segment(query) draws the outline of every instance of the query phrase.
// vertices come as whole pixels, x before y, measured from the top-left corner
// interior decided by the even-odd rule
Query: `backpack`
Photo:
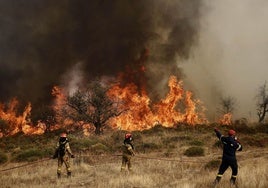
[[[59,141],[58,154],[60,157],[61,157],[65,155],[65,144],[68,142],[62,142],[64,143],[60,142]]]

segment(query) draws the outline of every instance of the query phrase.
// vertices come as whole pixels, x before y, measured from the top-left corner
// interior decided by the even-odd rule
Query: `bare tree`
[[[229,96],[227,97],[222,97],[220,100],[220,105],[219,110],[218,108],[219,113],[223,114],[232,113],[234,111],[236,102],[234,98]]]
[[[224,98],[225,97],[220,98],[220,101],[218,111],[222,116],[219,121],[221,124],[230,125],[232,124],[232,114],[235,108],[234,109],[235,103],[235,99],[232,97],[229,96]]]
[[[259,91],[257,95],[257,114],[259,119],[259,123],[260,123],[265,119],[266,113],[267,111],[268,113],[268,97],[267,88],[266,81],[261,87],[260,85]]]
[[[103,87],[99,81],[93,81],[90,85],[88,90],[84,91],[78,90],[71,96],[67,97],[67,105],[73,109],[73,113],[69,113],[69,117],[77,121],[82,121],[86,123],[92,123],[95,127],[95,132],[98,136],[101,132],[101,129],[105,126],[107,121],[111,118],[120,115],[124,110],[119,111],[118,103],[110,99],[107,95],[108,88],[104,86]]]

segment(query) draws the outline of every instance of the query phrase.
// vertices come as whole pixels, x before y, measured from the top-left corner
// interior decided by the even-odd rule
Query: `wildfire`
[[[32,126],[31,123],[30,117],[31,109],[31,104],[29,103],[25,108],[22,114],[23,115],[17,115],[18,100],[14,98],[9,102],[6,106],[2,104],[0,106],[0,119],[4,121],[1,122],[0,137],[13,135],[17,133],[22,132],[27,135],[34,134],[43,134],[45,131],[45,125],[41,124],[41,123],[36,126]]]
[[[63,110],[66,105],[67,98],[66,95],[67,95],[64,90],[57,86],[54,86],[51,93],[55,98],[53,108],[56,113],[56,122],[60,123],[58,124],[56,124],[51,127],[50,130],[56,130],[60,128],[65,128],[69,130],[75,129],[77,127],[81,127],[83,130],[84,135],[88,136],[90,134],[89,130],[92,129],[93,126],[89,124],[85,124],[84,122],[75,122],[69,118],[64,116],[63,114],[64,110]],[[67,110],[66,108],[65,111]]]
[[[223,125],[231,125],[232,123],[232,114],[231,113],[227,113],[223,115],[223,116],[219,121],[220,124]]]
[[[135,130],[142,130],[151,128],[158,124],[160,124],[166,127],[171,127],[179,123],[185,123],[191,125],[208,123],[204,115],[204,109],[199,100],[194,100],[192,92],[184,90],[182,81],[178,81],[175,76],[171,76],[168,83],[169,91],[165,98],[153,104],[143,87],[139,88],[135,83],[129,83],[123,86],[116,84],[111,87],[107,94],[114,100],[123,102],[119,108],[123,109],[127,109],[127,111],[116,117],[110,119],[109,123],[111,127],[119,129],[132,131]],[[5,136],[13,135],[22,131],[25,134],[43,134],[47,128],[45,123],[41,122],[34,126],[31,121],[30,117],[31,113],[31,104],[29,103],[21,115],[17,115],[18,100],[14,99],[5,107],[2,103],[0,106],[0,118],[6,122],[6,126],[2,125],[0,131],[0,137]],[[59,124],[54,125],[49,127],[50,131],[61,128],[73,129],[75,125],[82,128],[87,136],[88,134],[88,130],[93,126],[79,122],[75,122],[65,117],[61,113],[66,103],[66,94],[60,87],[54,87],[52,90],[52,95],[55,96],[55,100],[53,108],[56,113],[56,119]]]
[[[165,98],[159,102],[155,104],[151,104],[150,99],[144,90],[139,95],[138,93],[136,85],[130,84],[124,87],[120,87],[119,85],[115,85],[110,89],[108,94],[112,98],[118,97],[124,104],[123,108],[124,107],[128,107],[128,111],[121,115],[112,119],[110,123],[112,127],[130,131],[135,130],[142,130],[151,128],[157,124],[161,123],[160,124],[166,127],[171,127],[178,123],[186,123],[192,125],[198,124],[207,123],[207,121],[203,113],[197,111],[197,106],[201,102],[192,99],[192,93],[189,91],[184,91],[182,85],[182,81],[178,82],[175,76],[171,76],[168,83],[169,91]],[[179,103],[184,103],[182,104],[186,107],[182,113],[178,107]]]
[[[120,100],[122,105],[119,108],[127,110],[119,116],[110,119],[109,125],[113,128],[132,131],[135,130],[142,130],[151,128],[158,124],[160,124],[166,127],[172,127],[179,123],[183,123],[191,125],[207,123],[204,113],[204,109],[199,100],[194,100],[192,92],[184,90],[182,81],[178,81],[175,76],[171,76],[168,83],[169,91],[165,98],[153,104],[152,103],[143,86],[139,88],[136,84],[132,83],[125,84],[124,86],[120,86],[120,83],[113,85],[107,94],[112,99],[116,101]],[[45,123],[41,122],[34,126],[31,121],[30,117],[31,113],[31,104],[29,103],[21,115],[17,115],[18,100],[14,99],[5,107],[4,105],[0,105],[0,118],[6,122],[6,126],[2,125],[0,131],[0,137],[5,136],[13,135],[22,131],[25,134],[43,134],[48,126]],[[81,127],[86,135],[90,134],[88,131],[93,125],[84,124],[83,122],[74,122],[66,117],[63,116],[61,112],[65,108],[67,96],[64,91],[58,87],[54,87],[52,90],[52,94],[55,98],[53,108],[56,113],[56,122],[60,123],[49,127],[50,131],[61,128],[74,129],[74,127]]]
[[[51,95],[55,97],[53,108],[53,109],[56,113],[56,117],[55,117],[57,121],[58,122],[62,122],[64,117],[62,116],[60,112],[61,112],[63,107],[65,106],[66,102],[67,98],[66,100],[66,95],[65,95],[63,90],[59,87],[58,86],[54,86],[52,90],[52,91]],[[56,129],[60,127],[55,125],[54,128]]]
[[[118,83],[111,86],[107,93],[111,100],[119,102],[118,110],[123,112],[119,116],[109,119],[108,125],[113,128],[131,131],[149,129],[158,124],[167,127],[172,127],[182,123],[192,125],[209,123],[208,122],[204,115],[205,109],[200,101],[193,98],[193,93],[184,89],[182,81],[178,81],[175,76],[170,76],[168,83],[169,90],[164,98],[156,102],[152,102],[152,101],[147,93],[146,65],[149,55],[149,49],[144,49],[140,54],[135,61],[127,65],[124,72],[119,73],[117,79]],[[30,118],[32,108],[30,103],[26,106],[22,114],[23,115],[17,115],[17,109],[18,101],[14,98],[6,107],[0,103],[0,137],[12,135],[21,132],[25,134],[42,134],[47,130],[54,130],[62,128],[69,130],[73,130],[77,128],[83,129],[85,135],[88,135],[90,129],[94,128],[93,125],[82,122],[76,122],[65,116],[70,112],[74,112],[66,105],[68,93],[62,88],[55,86],[52,90],[52,94],[55,98],[52,108],[55,113],[55,117],[53,117],[53,121],[41,122],[34,126]],[[228,125],[231,124],[231,114],[225,114],[219,123]]]

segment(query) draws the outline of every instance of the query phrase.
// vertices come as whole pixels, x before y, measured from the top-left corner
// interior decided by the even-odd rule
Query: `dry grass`
[[[1,187],[10,188],[24,187],[30,188],[47,187],[92,187],[96,188],[111,187],[119,188],[128,187],[141,187],[145,188],[158,187],[165,187],[188,188],[211,187],[213,181],[218,170],[205,170],[204,163],[197,163],[204,160],[204,157],[198,158],[193,158],[189,159],[185,157],[181,160],[189,162],[180,162],[178,158],[171,158],[175,160],[173,161],[138,158],[134,158],[133,163],[134,169],[133,173],[120,173],[121,158],[116,156],[103,156],[106,161],[101,158],[100,160],[96,159],[99,156],[91,156],[93,161],[98,161],[99,164],[91,165],[82,161],[81,163],[77,163],[79,157],[73,160],[72,166],[73,170],[73,177],[69,179],[65,176],[59,180],[56,177],[56,160],[52,160],[40,163],[37,165],[20,168],[4,172],[1,172],[1,176],[0,179],[2,183]],[[251,153],[246,153],[240,155],[238,182],[239,187],[248,188],[263,188],[268,187],[268,173],[267,175],[268,164],[267,151],[263,150],[251,150]],[[231,175],[231,171],[229,168],[224,175],[220,184],[218,187],[229,187],[229,179]],[[255,153],[263,153],[265,156],[254,156]],[[7,168],[11,166],[9,165],[4,167]],[[139,155],[145,157],[147,155]]]
[[[212,132],[207,132],[200,134],[200,131],[172,131],[165,130],[155,133],[135,133],[139,139],[134,140],[136,145],[143,146],[147,143],[156,143],[158,148],[147,148],[141,151],[137,151],[137,155],[133,160],[133,173],[120,173],[121,157],[108,153],[94,155],[91,153],[80,153],[76,152],[76,158],[72,160],[72,166],[73,174],[72,178],[67,178],[65,174],[61,179],[57,179],[56,175],[57,165],[57,160],[52,160],[45,161],[24,167],[6,171],[0,171],[1,174],[0,179],[2,188],[48,188],[57,187],[61,188],[72,187],[85,187],[102,188],[106,187],[119,188],[180,188],[205,188],[212,187],[212,183],[215,178],[218,169],[206,169],[204,165],[213,160],[218,160],[221,156],[221,149],[214,146],[217,140]],[[267,147],[253,147],[245,144],[244,151],[237,153],[238,163],[239,163],[238,184],[240,188],[264,188],[268,187],[268,152]],[[186,149],[192,146],[191,144],[201,142],[205,144],[201,146],[205,149],[205,156],[195,157],[187,157],[183,154]],[[229,180],[232,171],[229,168],[224,175],[218,187],[223,188],[230,187]],[[0,166],[0,170],[10,168],[24,163],[9,163]],[[98,139],[108,141],[112,138],[111,134]]]

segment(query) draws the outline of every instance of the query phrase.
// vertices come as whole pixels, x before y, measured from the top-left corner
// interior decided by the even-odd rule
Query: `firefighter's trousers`
[[[233,185],[235,183],[237,176],[238,172],[238,168],[237,161],[235,160],[229,160],[223,159],[221,164],[217,175],[216,178],[215,182],[219,182],[224,173],[227,169],[230,166],[232,170],[232,175],[230,181]]]
[[[126,166],[130,172],[132,169],[131,159],[132,157],[133,156],[124,154],[122,157],[122,161],[121,170],[122,171],[126,170]]]
[[[58,165],[57,174],[61,174],[62,166],[64,162],[67,172],[67,173],[71,173],[70,160],[69,156],[67,155],[62,156],[64,157],[58,157]]]

